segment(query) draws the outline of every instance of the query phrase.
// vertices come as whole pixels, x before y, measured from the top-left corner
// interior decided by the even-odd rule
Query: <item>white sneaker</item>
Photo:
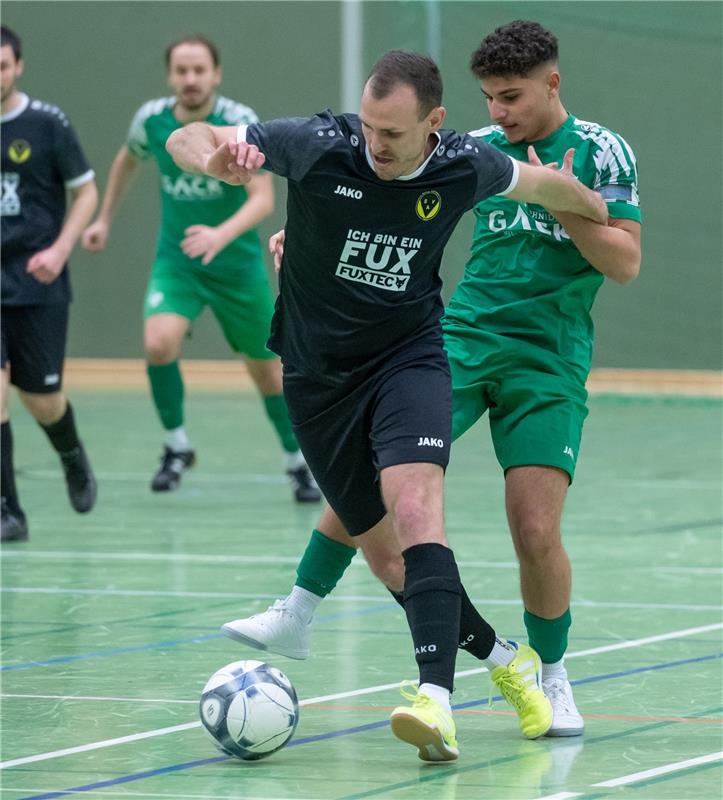
[[[545,735],[549,737],[567,737],[583,735],[584,727],[584,721],[575,704],[569,680],[555,678],[542,681],[542,688],[544,693],[550,701],[553,709],[553,723]]]
[[[311,623],[304,624],[286,604],[284,600],[277,600],[266,611],[248,618],[234,620],[223,625],[221,629],[226,636],[260,650],[269,651],[292,658],[302,660],[309,656],[309,640]]]

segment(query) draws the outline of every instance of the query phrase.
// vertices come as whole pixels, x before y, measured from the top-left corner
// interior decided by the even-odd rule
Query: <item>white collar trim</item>
[[[20,92],[20,104],[15,109],[0,116],[0,122],[6,122],[15,119],[25,111],[29,105],[30,100],[27,94]]]

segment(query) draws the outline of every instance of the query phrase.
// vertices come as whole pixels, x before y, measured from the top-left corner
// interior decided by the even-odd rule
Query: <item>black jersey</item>
[[[269,347],[302,374],[327,382],[342,382],[360,377],[398,348],[424,336],[440,334],[439,322],[443,309],[439,271],[443,250],[461,216],[484,198],[512,189],[516,179],[515,161],[481,141],[448,129],[439,132],[437,150],[411,175],[389,182],[378,178],[370,163],[358,116],[351,114],[336,116],[327,110],[311,118],[286,118],[239,127],[237,138],[257,145],[266,156],[266,168],[288,179],[286,238],[280,285]]]
[[[31,256],[51,245],[58,237],[65,219],[67,190],[84,184],[94,177],[67,118],[58,107],[22,95],[21,106],[0,117],[2,188],[1,213],[2,239],[2,305],[41,305],[67,302],[71,299],[67,268],[51,285],[42,284],[26,272],[27,262]]]

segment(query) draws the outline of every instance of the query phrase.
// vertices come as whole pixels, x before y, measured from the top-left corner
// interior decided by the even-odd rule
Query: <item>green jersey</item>
[[[164,147],[169,135],[183,125],[174,117],[175,96],[148,101],[138,111],[132,120],[127,139],[127,146],[132,154],[141,159],[153,157],[159,166],[162,211],[157,246],[157,258],[188,261],[180,246],[187,227],[197,224],[217,226],[236,212],[247,199],[245,187],[229,185],[212,177],[184,172],[174,162]],[[262,257],[259,238],[256,230],[249,230],[225,247],[204,270],[217,270],[227,273],[231,268],[242,272],[250,259],[256,265]],[[217,97],[211,114],[205,120],[212,125],[237,125],[255,123],[258,118],[252,109],[223,97]]]
[[[516,202],[503,196],[493,196],[478,204],[474,210],[476,221],[470,256],[462,279],[449,303],[446,317],[452,325],[468,325],[498,336],[522,340],[559,354],[584,381],[590,368],[594,329],[589,311],[604,277],[581,254],[560,224],[541,206]],[[573,171],[579,180],[602,195],[607,203],[610,217],[640,221],[636,163],[632,150],[621,136],[594,123],[581,121],[570,114],[564,124],[548,137],[533,144],[543,165],[555,161],[561,164],[566,150],[575,148]],[[490,126],[471,133],[520,161],[527,161],[527,143],[510,144],[499,126]]]

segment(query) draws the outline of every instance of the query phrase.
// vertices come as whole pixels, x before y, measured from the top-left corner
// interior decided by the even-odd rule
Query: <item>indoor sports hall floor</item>
[[[189,391],[188,423],[200,460],[176,494],[152,496],[147,486],[159,452],[159,436],[145,391],[73,391],[74,406],[101,483],[97,510],[83,517],[68,507],[56,459],[18,402],[12,406],[20,494],[32,525],[30,542],[2,547],[2,750],[0,768],[1,800],[82,796],[101,798],[347,800],[366,798],[457,800],[721,798],[722,705],[721,690],[721,407],[719,399],[593,398],[578,476],[569,498],[564,533],[576,572],[568,668],[587,727],[584,739],[524,741],[504,701],[488,706],[489,680],[477,661],[460,654],[455,698],[461,755],[457,764],[426,766],[388,731],[387,714],[399,702],[398,683],[416,673],[403,613],[358,559],[336,591],[318,610],[310,661],[266,658],[289,675],[302,699],[301,721],[291,744],[267,760],[246,763],[219,756],[199,728],[198,693],[211,673],[228,662],[257,655],[218,634],[223,621],[262,610],[291,586],[295,564],[316,519],[317,507],[295,507],[280,471],[279,455],[254,395]],[[469,594],[503,635],[524,638],[515,564],[503,514],[502,484],[484,423],[456,444],[447,482],[447,526]]]

